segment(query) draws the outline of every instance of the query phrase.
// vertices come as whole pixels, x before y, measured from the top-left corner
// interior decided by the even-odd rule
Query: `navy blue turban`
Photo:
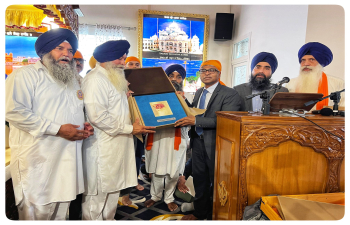
[[[35,48],[37,55],[41,58],[47,53],[51,52],[54,49],[64,41],[68,41],[71,46],[73,50],[73,55],[74,55],[78,47],[78,40],[74,33],[71,31],[67,29],[63,28],[56,28],[58,29],[53,29],[48,31],[44,33],[39,36],[35,43]]]
[[[126,40],[112,40],[104,43],[96,47],[93,53],[94,58],[99,62],[101,63],[111,61],[113,61],[120,58],[121,57],[125,54],[127,55],[129,51],[130,45],[128,41]]]
[[[320,64],[324,67],[328,65],[332,62],[333,56],[333,55],[330,49],[326,46],[318,42],[309,42],[301,47],[298,53],[299,63],[300,63],[303,56],[306,55],[312,55],[318,62]]]
[[[179,73],[182,77],[182,79],[185,79],[186,75],[186,71],[185,70],[181,65],[177,64],[173,64],[173,65],[168,66],[165,71],[165,72],[168,76],[173,72],[175,71]]]
[[[253,70],[256,65],[260,62],[267,62],[271,66],[272,74],[274,73],[278,66],[278,62],[277,59],[274,54],[266,52],[261,52],[254,56],[253,60],[252,58],[251,67],[251,71]]]

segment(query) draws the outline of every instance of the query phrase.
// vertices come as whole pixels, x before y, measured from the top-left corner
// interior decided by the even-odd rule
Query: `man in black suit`
[[[196,193],[194,203],[194,213],[183,217],[182,220],[212,219],[212,201],[214,178],[216,135],[216,128],[217,118],[215,112],[220,111],[238,111],[241,107],[241,101],[237,91],[231,88],[221,85],[219,81],[221,74],[221,63],[216,60],[210,60],[203,62],[200,68],[200,79],[206,86],[197,90],[193,102],[190,106],[207,110],[203,115],[185,117],[175,122],[175,127],[191,125],[191,129],[190,134],[191,140],[190,144],[192,148],[192,166],[193,180]]]
[[[242,111],[255,111],[253,112],[261,111],[262,104],[262,100],[259,95],[251,99],[247,100],[245,97],[249,95],[261,92],[268,89],[272,89],[271,79],[272,75],[275,71],[277,69],[278,63],[277,59],[274,54],[266,52],[260,52],[254,57],[251,63],[251,77],[249,83],[245,83],[240,85],[235,86],[234,88],[239,94],[241,98],[242,103]],[[287,88],[283,87],[274,91],[270,93],[271,98],[276,92],[289,92]]]

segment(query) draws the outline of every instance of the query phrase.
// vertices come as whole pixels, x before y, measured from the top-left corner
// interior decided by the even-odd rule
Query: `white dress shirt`
[[[199,108],[200,100],[202,95],[204,91],[204,89],[205,89],[209,92],[206,95],[205,104],[205,108],[206,110],[209,101],[213,93],[219,82],[216,83],[209,87],[210,88],[204,88],[200,96],[197,104],[197,108]]]
[[[206,95],[205,103],[205,107],[204,108],[206,109],[210,99],[213,93],[219,82],[218,82],[214,84],[208,88],[206,88],[204,86],[204,88],[198,100],[197,107],[198,108],[199,108],[200,100],[202,95],[204,91],[204,89],[205,89],[209,92]],[[196,123],[196,118],[195,120],[195,125]]]

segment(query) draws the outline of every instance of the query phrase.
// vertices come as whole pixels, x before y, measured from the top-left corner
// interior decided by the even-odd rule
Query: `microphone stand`
[[[270,113],[270,103],[269,105],[270,97],[271,97],[270,92],[274,90],[276,91],[276,90],[281,88],[281,85],[279,85],[275,84],[273,88],[260,92],[255,94],[249,95],[245,97],[247,101],[248,100],[254,98],[256,96],[260,95],[260,97],[262,100],[263,101],[261,110],[263,113],[263,115],[269,115]]]
[[[310,101],[306,103],[303,104],[306,106],[310,106],[308,105],[314,104],[323,100],[327,98],[331,98],[329,99],[333,100],[334,105],[333,106],[333,116],[338,115],[339,111],[338,110],[338,104],[340,101],[341,97],[340,93],[345,91],[345,89],[343,89],[343,90],[335,92],[333,92],[329,95],[322,98]]]

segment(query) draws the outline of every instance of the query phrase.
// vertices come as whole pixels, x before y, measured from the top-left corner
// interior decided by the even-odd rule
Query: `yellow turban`
[[[140,60],[136,57],[132,56],[128,56],[130,57],[127,57],[125,61],[125,66],[128,62],[132,61],[136,61],[140,63],[141,64]]]
[[[89,61],[89,64],[91,69],[95,68],[97,60],[96,62],[96,60],[92,55]]]
[[[200,67],[207,65],[211,65],[215,67],[221,72],[222,68],[221,63],[217,60],[208,60],[204,62],[203,62]]]

